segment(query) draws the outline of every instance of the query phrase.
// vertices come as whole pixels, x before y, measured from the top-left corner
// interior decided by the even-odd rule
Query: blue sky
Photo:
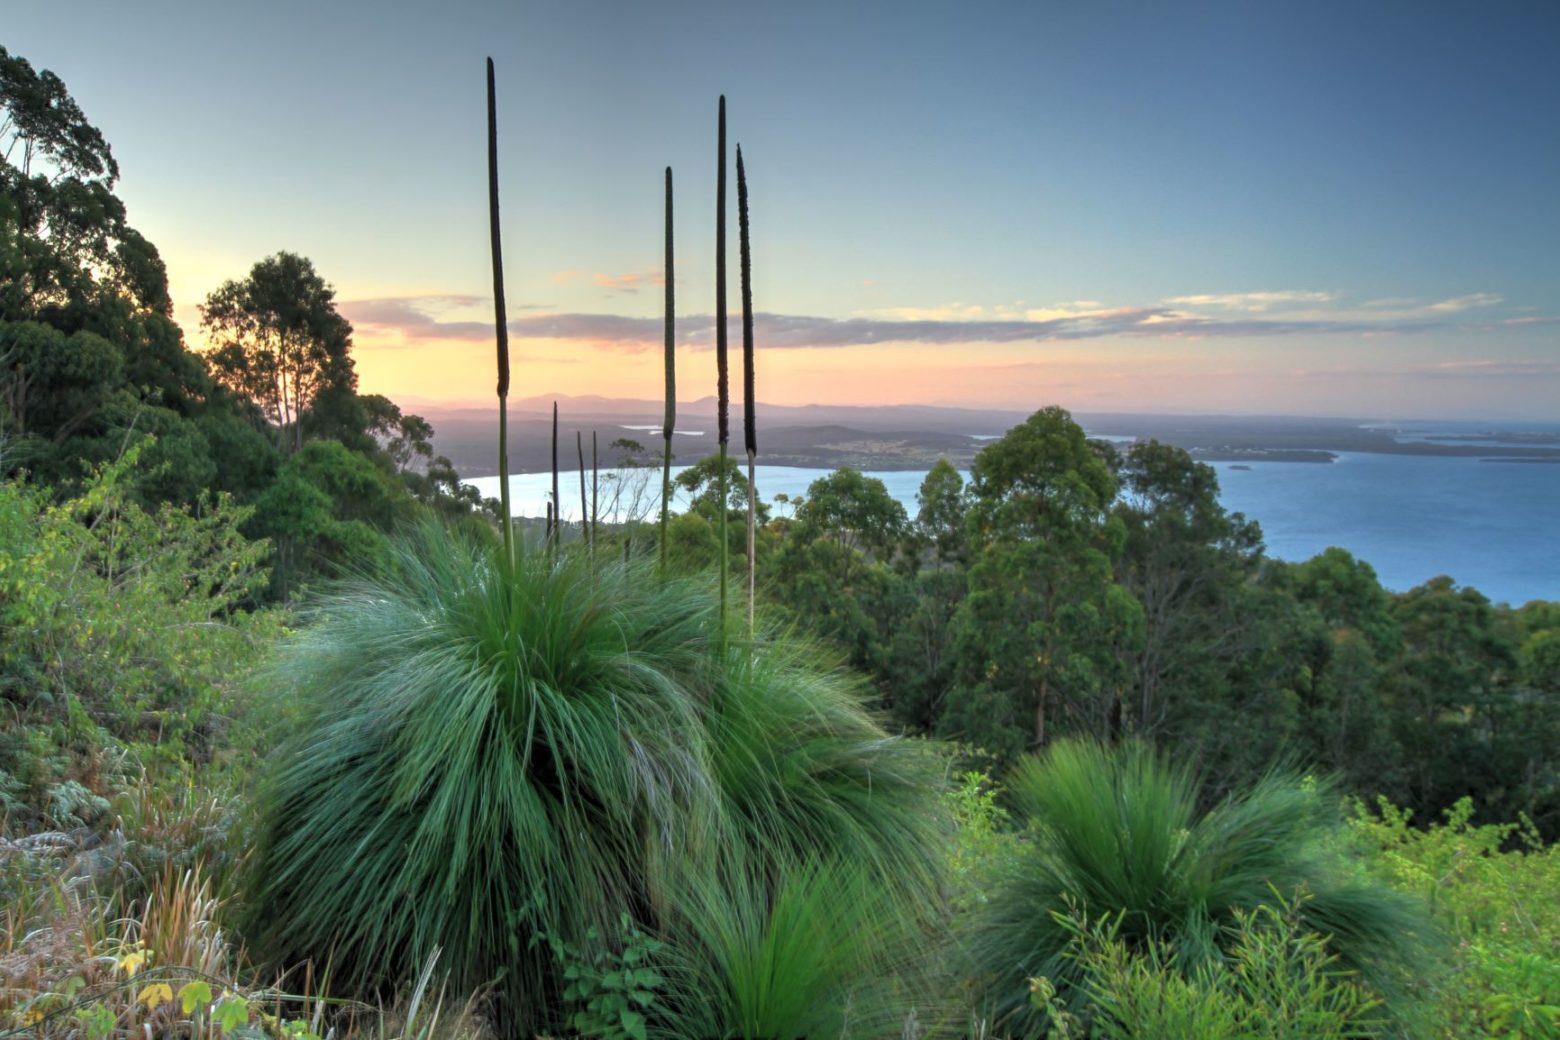
[[[508,294],[525,360],[524,391],[657,396],[661,168],[677,170],[679,291],[689,386],[706,363],[711,309],[715,98],[724,91],[754,184],[755,274],[764,398],[792,403],[910,401],[1147,410],[1560,419],[1560,78],[1560,8],[1544,4],[773,4],[327,4],[83,3],[8,0],[0,44],[59,74],[116,149],[133,222],[164,251],[185,328],[198,340],[196,305],[218,283],[280,248],[311,256],[355,322],[363,386],[403,397],[482,400],[491,390],[480,324],[488,312],[481,59],[491,53],[499,74]]]

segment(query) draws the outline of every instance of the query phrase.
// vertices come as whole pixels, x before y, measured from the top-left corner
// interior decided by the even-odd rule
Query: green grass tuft
[[[1417,902],[1357,881],[1348,865],[1324,852],[1323,840],[1334,827],[1324,808],[1334,801],[1327,786],[1276,773],[1203,813],[1197,809],[1197,783],[1189,770],[1170,765],[1145,746],[1130,743],[1110,750],[1087,742],[1062,742],[1018,765],[1008,780],[1012,803],[1031,831],[1021,853],[1012,858],[972,926],[971,949],[979,965],[991,973],[990,998],[995,1013],[1011,1017],[1019,1032],[1040,1026],[1028,1002],[1028,978],[1054,979],[1076,1000],[1081,998],[1067,917],[1108,915],[1117,922],[1115,936],[1129,949],[1168,948],[1178,971],[1196,972],[1224,960],[1241,914],[1294,901],[1302,928],[1324,937],[1341,962],[1385,997],[1402,996],[1396,981],[1429,937],[1429,927]]]
[[[716,598],[708,580],[660,580],[642,565],[529,552],[508,568],[500,556],[431,526],[404,539],[385,574],[344,584],[316,604],[304,630],[288,642],[266,677],[292,704],[301,727],[277,756],[262,791],[263,837],[252,868],[247,935],[256,950],[277,962],[329,961],[334,985],[362,992],[403,982],[437,949],[453,986],[466,992],[493,986],[516,1027],[544,1026],[560,986],[542,934],[580,943],[591,928],[616,942],[623,913],[648,933],[667,936],[692,870],[715,873],[736,860],[754,867],[756,907],[768,909],[805,862],[846,860],[877,889],[935,907],[946,840],[937,761],[918,745],[887,737],[862,708],[858,688],[805,643],[770,628],[749,648],[720,650]]]

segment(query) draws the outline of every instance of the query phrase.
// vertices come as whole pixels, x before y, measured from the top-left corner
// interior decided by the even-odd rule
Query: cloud
[[[659,270],[653,270],[620,274],[596,273],[591,274],[577,269],[570,269],[557,272],[549,276],[549,283],[562,286],[576,284],[588,278],[594,285],[611,293],[636,294],[640,288],[646,285],[664,285],[664,273]]]
[[[969,305],[956,302],[951,304],[934,307],[906,307],[888,308],[858,312],[863,317],[902,321],[972,320],[984,317],[987,309],[979,305]]]
[[[1426,309],[1432,312],[1440,314],[1449,313],[1457,313],[1474,308],[1490,306],[1503,302],[1503,297],[1495,294],[1480,292],[1445,300],[1429,305]]]
[[[1166,298],[1165,303],[1189,307],[1208,307],[1249,312],[1261,312],[1298,304],[1322,304],[1331,302],[1337,298],[1337,294],[1330,292],[1293,290],[1212,294],[1198,294]]]
[[[1510,360],[1482,359],[1444,362],[1423,369],[1415,370],[1415,374],[1437,377],[1456,378],[1476,377],[1493,378],[1560,378],[1560,360]]]
[[[612,292],[627,294],[636,294],[642,285],[664,285],[664,272],[655,270],[645,272],[611,275],[600,273],[592,275],[592,280],[597,286]]]
[[[969,343],[1035,343],[1115,337],[1193,338],[1312,334],[1374,331],[1370,324],[1329,321],[1218,320],[1166,309],[1120,309],[1093,315],[1045,320],[898,320],[894,318],[828,318],[767,312],[755,314],[755,336],[765,348],[845,348],[893,343],[957,346]],[[605,348],[650,349],[661,344],[661,318],[633,318],[587,313],[565,313],[513,320],[509,329],[515,337],[586,341]],[[708,315],[679,315],[679,342],[700,349],[714,344],[714,320]],[[734,339],[739,333],[738,319],[731,317],[728,332]]]
[[[1434,330],[1493,330],[1554,322],[1553,318],[1533,317],[1466,323],[1459,311],[1492,305],[1499,297],[1474,293],[1443,304],[1386,310],[1362,306],[1325,311],[1265,312],[1244,305],[1203,304],[1216,312],[1194,310],[1194,304],[1101,308],[1093,301],[1019,310],[1017,305],[992,310],[964,303],[932,308],[899,308],[843,318],[771,313],[756,314],[756,336],[764,348],[843,348],[890,343],[941,345],[1067,342],[1106,338],[1179,339],[1282,337],[1300,335],[1399,335]],[[409,344],[435,339],[480,341],[492,338],[492,321],[465,317],[490,305],[478,296],[443,295],[343,301],[338,308],[361,332],[392,345],[398,339]],[[572,312],[527,314],[511,318],[510,335],[517,340],[564,340],[610,349],[637,351],[660,347],[664,332],[662,318]],[[713,347],[713,318],[708,315],[678,315],[679,344],[696,348]],[[1285,296],[1299,305],[1323,294],[1232,294],[1237,298]],[[731,314],[728,327],[734,342],[740,334],[739,318]],[[1175,300],[1218,299],[1212,294]]]
[[[1355,303],[1345,301],[1339,293],[1305,290],[1282,290],[1249,292],[1196,294],[1166,298],[1164,304],[1220,313],[1231,312],[1269,316],[1280,315],[1292,320],[1356,320],[1390,322],[1441,319],[1475,309],[1494,306],[1504,302],[1503,296],[1485,291],[1432,302],[1414,298],[1394,297],[1373,299]]]
[[[493,321],[447,321],[435,316],[440,311],[471,309],[481,306],[491,307],[491,298],[465,295],[427,295],[342,301],[337,304],[338,311],[359,330],[377,334],[396,334],[407,340],[442,339],[474,339],[492,335]]]

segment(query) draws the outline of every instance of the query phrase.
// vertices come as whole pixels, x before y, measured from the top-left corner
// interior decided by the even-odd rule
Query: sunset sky
[[[185,331],[198,342],[198,302],[278,249],[311,257],[354,325],[360,388],[406,401],[490,401],[494,382],[485,187],[483,57],[497,62],[507,284],[516,359],[514,394],[660,395],[662,167],[675,168],[682,397],[711,394],[716,97],[727,94],[732,144],[741,142],[751,181],[761,399],[781,403],[923,403],[1116,410],[1560,420],[1560,8],[1551,3],[1055,4],[1021,3],[477,3],[4,0],[0,44],[59,75],[116,151],[131,222],[162,250]],[[730,308],[737,311],[734,185],[730,219]]]

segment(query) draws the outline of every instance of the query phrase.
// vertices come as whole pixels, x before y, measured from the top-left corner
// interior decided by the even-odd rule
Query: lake
[[[1518,604],[1530,599],[1560,599],[1560,464],[1482,462],[1478,459],[1343,453],[1331,464],[1252,461],[1232,470],[1230,463],[1216,463],[1224,506],[1260,522],[1270,556],[1302,561],[1336,544],[1372,564],[1386,587],[1401,592],[1442,573],[1475,587],[1494,600]],[[601,516],[652,515],[658,507],[659,471],[602,471]],[[756,480],[766,502],[778,494],[804,495],[809,484],[827,470],[759,465]],[[544,516],[549,474],[520,474],[512,477],[513,512],[518,516]],[[914,516],[916,494],[924,473],[911,471],[871,471]],[[565,521],[579,519],[578,471],[559,475]],[[484,496],[498,497],[498,477],[471,480]]]

